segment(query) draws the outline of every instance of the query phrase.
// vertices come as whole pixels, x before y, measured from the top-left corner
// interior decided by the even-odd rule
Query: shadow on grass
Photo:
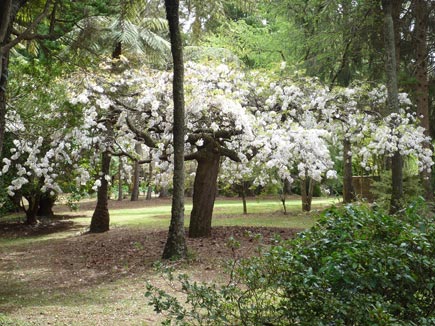
[[[52,234],[57,233],[68,231],[77,231],[84,227],[71,220],[71,216],[56,216],[53,218],[48,219],[46,218],[42,219],[38,224],[34,225],[28,225],[23,222],[17,221],[4,222],[0,222],[0,238],[6,239],[8,238],[12,239],[44,236]]]
[[[100,295],[113,288],[110,284],[116,284],[130,278],[156,275],[152,264],[160,259],[167,235],[167,230],[154,230],[123,228],[115,228],[105,233],[78,235],[62,239],[52,239],[48,241],[30,243],[24,246],[4,250],[0,263],[0,312],[12,312],[26,306],[65,305],[78,306],[105,302],[110,295]],[[265,244],[270,244],[276,233],[285,238],[292,238],[298,230],[279,228],[244,227],[214,227],[210,238],[187,239],[187,245],[194,254],[194,259],[185,264],[190,272],[201,270],[211,273],[221,270],[222,261],[232,259],[234,252],[225,244],[231,236],[241,242],[239,253],[244,256],[254,254],[257,244],[249,234],[262,234]]]

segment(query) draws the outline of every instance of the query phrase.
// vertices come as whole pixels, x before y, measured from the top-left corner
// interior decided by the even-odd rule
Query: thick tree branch
[[[209,129],[199,129],[201,130],[196,130],[192,133],[188,135],[187,143],[194,144],[199,140],[202,139],[207,142],[212,142],[221,139],[225,139],[229,140],[230,139],[234,136],[242,134],[244,132],[241,130],[219,130],[215,132],[213,130]]]
[[[129,117],[127,115],[126,121],[129,128],[136,136],[144,141],[145,145],[146,145],[151,148],[156,148],[157,146],[154,140],[146,133],[136,128],[133,124]]]
[[[185,155],[184,158],[185,161],[197,160],[201,158],[202,155],[201,155],[200,151],[197,151],[197,152]]]
[[[221,155],[227,157],[233,161],[237,162],[241,162],[241,161],[236,152],[227,148],[223,147],[220,147],[220,151]]]

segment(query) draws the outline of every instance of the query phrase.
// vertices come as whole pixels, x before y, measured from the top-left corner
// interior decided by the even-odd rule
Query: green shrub
[[[179,275],[181,289],[185,294],[185,303],[150,285],[147,292],[156,311],[168,313],[168,326],[172,322],[178,325],[298,325],[302,326],[329,325],[406,326],[435,325],[435,222],[433,218],[419,213],[420,204],[414,204],[408,208],[403,216],[399,218],[376,212],[365,206],[350,206],[329,209],[315,226],[292,240],[280,241],[256,257],[238,261],[230,272],[231,278],[229,285],[201,284],[191,281],[186,275]]]

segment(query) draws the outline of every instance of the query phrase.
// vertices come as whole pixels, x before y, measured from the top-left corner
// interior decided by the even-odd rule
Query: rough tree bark
[[[139,197],[139,193],[140,179],[141,164],[137,160],[134,164],[134,171],[133,175],[132,186],[131,201],[138,201]],[[135,145],[135,149],[136,155],[137,153],[139,157],[142,157],[142,147],[141,145],[138,141]]]
[[[193,199],[193,205],[190,219],[189,230],[189,237],[193,238],[202,237],[207,237],[211,235],[211,226],[212,216],[217,186],[217,179],[220,162],[220,155],[218,147],[210,143],[207,150],[203,152],[201,156],[197,158],[198,164],[194,182]]]
[[[109,183],[106,179],[106,177],[110,172],[111,155],[108,151],[104,151],[102,155],[100,178],[101,185],[98,189],[97,194],[97,203],[92,218],[89,233],[100,233],[105,232],[109,230],[110,217],[108,207],[108,187]]]
[[[153,187],[152,187],[153,169],[153,164],[151,154],[150,156],[151,162],[149,163],[148,170],[148,178],[147,185],[146,200],[151,200],[152,198]]]
[[[184,70],[182,40],[180,31],[179,20],[179,0],[165,0],[166,14],[169,26],[174,75],[173,80],[174,123],[173,128],[174,166],[173,187],[173,191],[171,215],[171,220],[167,239],[162,257],[163,259],[180,258],[186,256],[187,250],[184,227],[184,146],[185,124],[184,89]]]
[[[5,130],[6,126],[5,118],[6,112],[6,92],[8,76],[9,54],[9,50],[3,50],[5,45],[10,41],[11,30],[11,26],[10,22],[15,18],[12,15],[12,0],[5,0],[0,2],[0,160],[4,141]]]
[[[384,34],[385,42],[386,64],[387,89],[388,93],[388,105],[387,114],[395,112],[399,112],[398,89],[396,53],[394,24],[392,16],[393,2],[392,0],[382,0],[382,6],[384,14]],[[403,159],[398,150],[393,156],[391,169],[392,171],[392,191],[390,207],[390,213],[393,214],[397,213],[402,207],[403,191]]]
[[[53,207],[56,200],[56,197],[46,193],[41,196],[39,200],[39,207],[37,212],[37,216],[40,217],[45,217],[50,218],[54,217]]]
[[[420,123],[423,128],[425,128],[425,135],[429,136],[430,127],[429,118],[429,101],[428,78],[428,62],[427,32],[429,16],[429,8],[426,0],[415,0],[415,27],[414,31],[415,35],[416,63],[416,94],[417,114],[420,118]],[[430,172],[425,170],[421,174],[421,178],[424,191],[424,197],[427,202],[434,203],[434,198]],[[427,143],[426,146],[430,147],[431,143]]]
[[[349,203],[355,200],[356,196],[353,186],[352,181],[352,159],[351,150],[351,143],[348,139],[344,139],[343,144],[343,160],[344,164],[343,169],[343,203]]]
[[[246,181],[242,181],[241,186],[241,194],[243,206],[243,214],[246,215],[248,214],[247,208],[246,193]]]
[[[124,200],[123,199],[123,188],[122,171],[122,166],[123,164],[121,158],[119,159],[118,174],[118,196],[117,200],[120,201]]]
[[[315,182],[312,178],[308,177],[305,178],[307,179],[301,180],[301,186],[302,206],[302,211],[307,212],[311,211],[311,207],[314,188]]]
[[[39,195],[34,195],[36,196],[26,196],[26,198],[28,202],[28,206],[25,210],[26,215],[26,219],[25,224],[30,225],[36,225],[38,221],[37,220],[37,213],[39,205]]]

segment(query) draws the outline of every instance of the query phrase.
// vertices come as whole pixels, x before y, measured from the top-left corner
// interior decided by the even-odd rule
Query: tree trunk
[[[26,220],[25,224],[30,225],[36,225],[37,223],[37,213],[39,205],[39,195],[34,195],[36,196],[30,196],[26,197],[26,198],[28,202],[28,208],[25,210],[26,214]]]
[[[12,29],[13,24],[20,9],[25,6],[28,0],[12,1],[14,0],[2,0],[0,3],[0,162],[2,159],[2,149],[3,149],[6,124],[5,118],[6,112],[6,92],[7,86],[10,49],[5,47],[11,41]]]
[[[134,164],[134,171],[133,175],[132,186],[131,201],[138,201],[139,197],[140,177],[141,166],[137,160]],[[135,150],[139,157],[142,157],[142,147],[140,143],[136,143],[135,146]]]
[[[219,152],[211,151],[207,151],[207,154],[198,160],[198,164],[194,182],[193,199],[193,204],[190,221],[189,230],[189,237],[193,238],[204,237],[209,237],[211,234],[211,226],[214,203],[216,195],[217,178],[220,164],[220,156]]]
[[[248,214],[247,210],[246,193],[246,182],[244,181],[242,181],[242,188],[241,192],[243,207],[243,214],[246,215]]]
[[[311,207],[314,188],[315,181],[311,178],[310,177],[306,177],[306,179],[302,180],[301,181],[301,185],[302,205],[302,211],[307,212],[311,211]]]
[[[429,120],[429,100],[428,77],[428,63],[427,34],[429,9],[426,0],[415,0],[415,27],[414,31],[415,35],[416,63],[416,94],[417,114],[420,118],[420,123],[423,128],[425,128],[425,135],[429,136],[430,127]],[[420,174],[424,191],[424,197],[427,202],[434,202],[434,198],[432,186],[431,172],[425,170]],[[427,142],[426,146],[429,148],[431,144]]]
[[[1,158],[4,141],[6,126],[6,122],[5,118],[6,114],[6,101],[7,103],[6,94],[8,76],[9,56],[9,50],[6,54],[2,55],[1,50],[1,45],[0,47],[0,64],[1,68],[0,75],[0,162],[2,158]]]
[[[105,151],[102,155],[101,168],[101,185],[98,189],[97,196],[97,203],[92,218],[89,233],[100,233],[105,232],[109,230],[109,226],[110,220],[108,206],[108,182],[105,177],[110,174],[110,168],[111,156],[109,152]]]
[[[344,139],[343,144],[343,159],[344,163],[343,170],[343,203],[349,203],[355,200],[356,197],[352,182],[352,155],[350,155],[351,151],[351,144],[349,139]]]
[[[280,199],[283,206],[284,215],[287,215],[286,201],[287,187],[287,182],[286,184],[287,179],[282,179],[282,193],[280,195]]]
[[[150,183],[149,183],[147,188],[146,199],[147,200],[151,200],[152,198],[152,191],[153,189]]]
[[[388,99],[388,107],[385,113],[388,114],[396,112],[397,114],[399,111],[398,92],[397,69],[395,42],[395,34],[392,13],[392,0],[382,0],[382,4],[384,15],[384,29],[386,60],[386,70]],[[397,213],[402,207],[403,191],[403,179],[402,162],[403,160],[399,152],[395,152],[392,163],[392,193],[390,207],[390,213],[393,214]]]
[[[53,207],[56,200],[56,197],[49,194],[43,194],[40,199],[39,202],[39,207],[37,212],[37,216],[42,217],[53,218],[54,216]]]
[[[392,193],[391,198],[390,211],[389,209],[390,214],[394,214],[398,212],[402,208],[403,204],[403,159],[399,152],[395,152],[392,161],[391,165],[392,177]]]
[[[6,112],[6,92],[8,75],[9,57],[9,50],[3,51],[3,46],[9,41],[10,37],[10,28],[11,24],[10,23],[12,7],[12,0],[5,0],[0,2],[0,162],[2,158],[2,151],[4,140],[6,124],[5,118]]]
[[[281,194],[280,196],[280,200],[282,204],[283,208],[284,215],[287,215],[286,202],[286,198],[285,194]]]
[[[167,239],[162,257],[163,259],[178,258],[186,257],[187,250],[184,227],[184,181],[185,177],[184,168],[184,147],[185,125],[184,88],[184,70],[182,42],[179,24],[179,0],[165,0],[166,13],[169,26],[174,75],[173,78],[173,93],[174,111],[173,134],[174,160],[173,190],[171,216],[171,220]]]
[[[122,201],[123,199],[123,189],[122,172],[122,159],[120,158],[119,157],[118,175],[118,201]]]
[[[169,190],[167,186],[164,186],[160,189],[159,194],[159,198],[163,198],[162,199],[170,197],[169,196]]]

